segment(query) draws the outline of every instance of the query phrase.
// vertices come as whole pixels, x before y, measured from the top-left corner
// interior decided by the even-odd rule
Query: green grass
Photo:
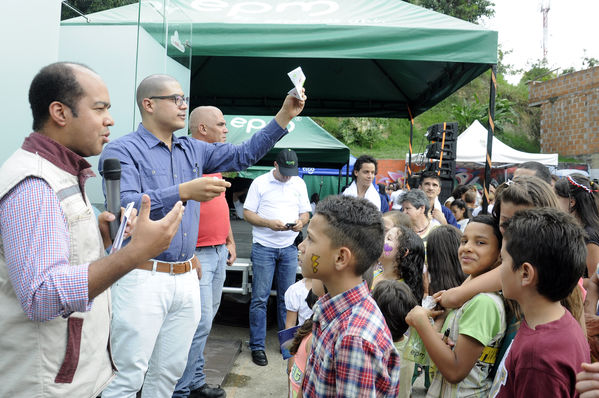
[[[367,147],[355,145],[350,146],[351,153],[357,157],[364,154],[368,154],[376,158],[385,159],[405,159],[405,154],[407,153],[409,144],[409,120],[394,119],[389,122],[389,128],[382,134],[381,139],[372,145],[372,147]]]
[[[561,163],[581,163],[580,159],[567,157],[565,156],[558,156],[558,161]]]

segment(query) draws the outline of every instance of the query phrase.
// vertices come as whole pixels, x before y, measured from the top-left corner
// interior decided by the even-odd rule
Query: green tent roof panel
[[[191,106],[214,105],[229,114],[271,115],[276,113],[285,94],[292,86],[286,73],[300,65],[307,77],[306,88],[309,99],[303,114],[311,116],[367,116],[400,117],[416,116],[433,106],[479,75],[497,62],[497,32],[398,0],[320,0],[316,1],[266,0],[253,1],[243,0],[171,0],[164,19],[162,8],[149,1],[142,2],[141,9],[135,4],[88,15],[91,24],[136,24],[140,15],[143,28],[164,44],[166,27],[171,32],[181,25],[181,36],[188,36],[192,51]],[[83,18],[76,18],[62,23],[88,25]],[[166,51],[175,57],[178,50],[168,42]]]

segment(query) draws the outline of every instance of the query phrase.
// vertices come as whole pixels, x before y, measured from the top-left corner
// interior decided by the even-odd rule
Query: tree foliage
[[[385,132],[388,131],[390,123],[390,119],[378,118],[372,118],[358,117],[354,118],[342,118],[337,128],[330,132],[339,139],[348,145],[354,145],[373,149],[374,144],[383,137]]]
[[[494,15],[494,3],[490,0],[406,0],[407,2],[445,14],[470,22],[475,23],[482,17],[490,17]]]
[[[545,81],[550,80],[557,77],[556,69],[551,69],[548,64],[546,60],[538,60],[533,63],[529,69],[523,73],[520,83],[526,84],[527,82],[536,81]]]
[[[594,67],[599,65],[599,60],[593,57],[591,57],[585,56],[583,59],[583,69],[586,69]]]
[[[70,0],[66,1],[63,1],[61,15],[61,20],[68,19],[81,16],[63,3],[67,3],[85,15],[92,13],[135,3],[138,3],[138,0]]]
[[[452,104],[452,119],[458,122],[460,132],[465,130],[469,126],[477,119],[485,126],[488,122],[488,103],[480,101],[476,92],[474,95],[474,101],[463,101]],[[494,118],[495,126],[495,131],[499,133],[503,132],[508,124],[514,125],[518,119],[518,116],[514,110],[516,104],[507,98],[496,98]]]

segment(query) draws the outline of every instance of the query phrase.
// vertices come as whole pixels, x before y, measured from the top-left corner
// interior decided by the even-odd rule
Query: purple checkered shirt
[[[92,302],[88,300],[88,263],[74,266],[69,265],[69,245],[68,226],[57,195],[44,180],[37,178],[25,178],[4,196],[0,201],[0,230],[9,277],[16,294],[26,315],[33,321],[46,321],[61,315],[66,317],[72,312],[89,310]],[[32,133],[24,142],[23,149],[38,154],[62,169],[78,177],[81,188],[87,178],[93,174],[89,169],[90,165],[83,158],[49,138],[38,133]]]
[[[388,328],[380,311],[370,295],[365,282],[343,293],[332,298],[327,294],[314,306],[313,348],[307,364],[302,388],[304,397],[394,397],[398,396],[400,361],[399,356],[394,347]]]

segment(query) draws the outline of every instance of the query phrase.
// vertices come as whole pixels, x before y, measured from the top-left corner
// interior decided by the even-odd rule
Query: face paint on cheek
[[[311,258],[312,264],[313,273],[317,273],[319,265],[318,260],[320,256],[313,254]]]
[[[384,254],[385,256],[389,256],[393,250],[393,249],[394,248],[387,244],[384,244]]]

